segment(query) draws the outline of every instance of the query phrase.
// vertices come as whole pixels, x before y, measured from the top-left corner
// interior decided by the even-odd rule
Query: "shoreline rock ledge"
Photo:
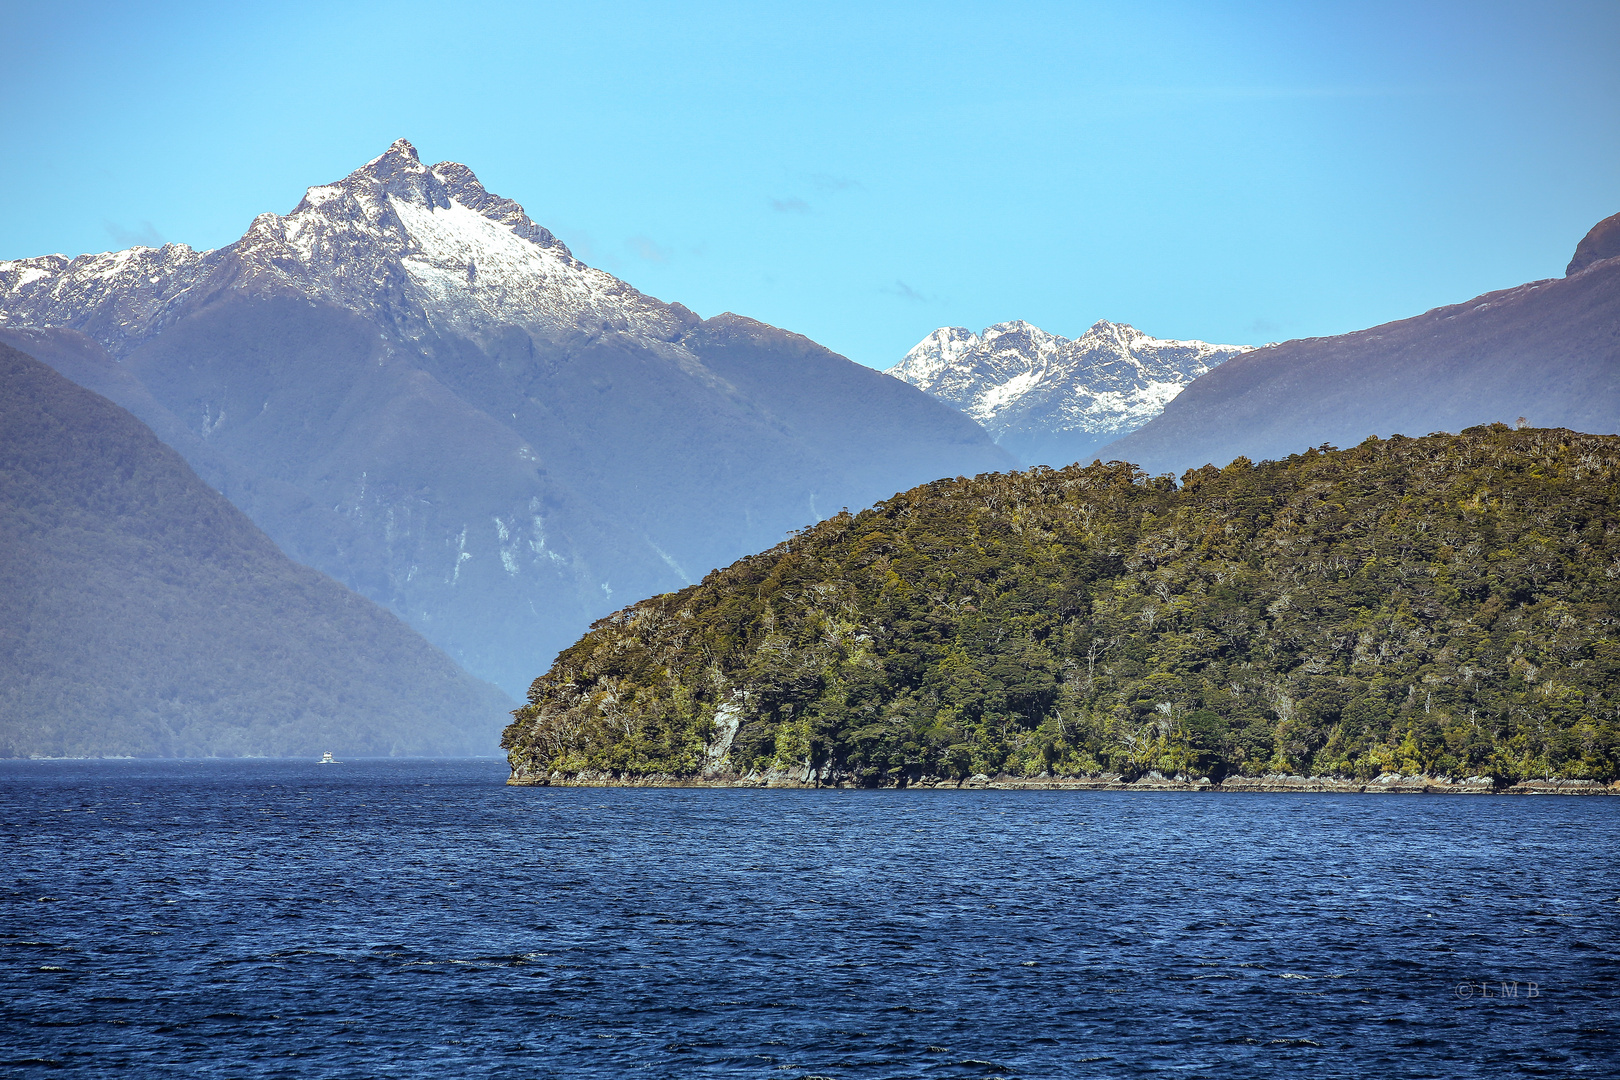
[[[1023,777],[977,774],[964,778],[906,774],[882,783],[862,783],[836,770],[806,766],[739,773],[721,770],[686,776],[667,774],[626,775],[608,771],[530,772],[514,765],[508,786],[699,788],[839,789],[1066,790],[1250,793],[1435,794],[1494,795],[1620,795],[1620,780],[1608,785],[1596,780],[1552,778],[1505,783],[1491,777],[1476,776],[1461,780],[1435,776],[1387,773],[1370,780],[1328,776],[1310,777],[1278,773],[1256,776],[1226,776],[1217,783],[1208,777],[1166,776],[1154,771],[1129,779],[1115,772],[1088,775]]]

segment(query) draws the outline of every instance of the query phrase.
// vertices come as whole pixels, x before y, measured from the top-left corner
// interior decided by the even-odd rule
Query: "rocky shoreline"
[[[1608,784],[1592,780],[1546,779],[1503,784],[1485,776],[1461,780],[1425,775],[1385,774],[1369,781],[1345,777],[1309,777],[1279,773],[1260,776],[1228,776],[1217,784],[1206,777],[1166,777],[1153,771],[1130,781],[1114,772],[1076,777],[1027,777],[975,775],[964,779],[925,776],[905,777],[876,786],[893,789],[1155,791],[1245,793],[1463,794],[1478,795],[1620,795],[1620,781]],[[507,783],[516,786],[714,788],[860,789],[874,786],[858,783],[848,777],[807,767],[743,774],[718,772],[686,777],[671,775],[624,776],[608,772],[531,774],[514,769]]]

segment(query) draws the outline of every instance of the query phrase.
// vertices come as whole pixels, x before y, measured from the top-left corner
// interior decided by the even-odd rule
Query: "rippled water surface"
[[[301,762],[9,763],[0,766],[0,1059],[10,1075],[409,1077],[1505,1076],[1620,1076],[1620,799],[1034,792],[509,789],[503,763],[369,761],[326,767]]]

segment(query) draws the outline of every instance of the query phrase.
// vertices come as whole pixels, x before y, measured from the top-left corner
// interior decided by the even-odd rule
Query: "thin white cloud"
[[[827,191],[840,191],[863,188],[860,181],[850,178],[820,173],[811,175],[811,180],[818,190]]]
[[[1225,101],[1306,99],[1315,98],[1362,98],[1407,96],[1430,92],[1430,88],[1403,86],[1213,86],[1143,86],[1123,88],[1118,92],[1123,96],[1131,96]]]
[[[138,229],[129,229],[116,222],[104,220],[104,228],[115,243],[121,248],[140,246],[157,248],[162,246],[166,242],[149,220],[143,220]]]
[[[584,230],[566,229],[556,229],[555,233],[564,240],[574,257],[593,267],[611,270],[620,267],[622,261],[598,246],[592,233]]]
[[[936,297],[918,292],[902,280],[896,279],[894,286],[881,288],[880,292],[895,296],[907,301],[917,303],[931,303]]]
[[[636,235],[626,240],[626,245],[637,258],[650,263],[663,264],[669,262],[670,251],[644,235]]]

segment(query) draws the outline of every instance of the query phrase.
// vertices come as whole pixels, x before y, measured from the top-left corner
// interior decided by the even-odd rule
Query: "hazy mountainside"
[[[651,598],[601,621],[538,680],[505,738],[517,780],[567,779],[589,769],[624,777],[796,769],[823,779],[879,784],[941,776],[1099,773],[1377,775],[1385,773],[1614,779],[1620,763],[1620,438],[1492,425],[1454,436],[1367,441],[1351,449],[1187,472],[1180,485],[1117,462],[928,483],[855,515],[840,515],[678,593]]]
[[[1422,434],[1526,417],[1532,424],[1606,433],[1620,431],[1620,257],[1619,215],[1596,226],[1580,246],[1567,277],[1530,283],[1407,319],[1340,336],[1284,342],[1237,357],[1195,381],[1152,422],[1102,449],[1104,457],[1133,461],[1151,471],[1177,471],[1207,463],[1222,464],[1241,454],[1257,460],[1284,455],[1305,444],[1352,444],[1371,434]]]
[[[176,245],[67,259],[56,256],[0,263],[0,335],[131,409],[292,555],[390,607],[475,673],[518,691],[594,618],[633,597],[675,588],[842,506],[861,506],[925,479],[1012,467],[1014,460],[957,411],[794,335],[731,314],[705,320],[580,263],[515,203],[490,194],[458,163],[424,166],[404,140],[342,181],[313,188],[288,216],[261,215],[237,243],[206,253]]]
[[[973,417],[1024,464],[1058,466],[1091,460],[1101,446],[1155,417],[1189,382],[1250,347],[1154,339],[1127,325],[1099,321],[1077,339],[1064,339],[1020,320],[991,326],[978,335],[964,328],[947,327],[936,330],[887,373],[924,390]]]
[[[0,344],[0,756],[202,756],[354,754],[450,755],[491,752],[509,702],[494,687],[474,680],[397,618],[316,571],[295,564],[132,415],[15,350]]]

